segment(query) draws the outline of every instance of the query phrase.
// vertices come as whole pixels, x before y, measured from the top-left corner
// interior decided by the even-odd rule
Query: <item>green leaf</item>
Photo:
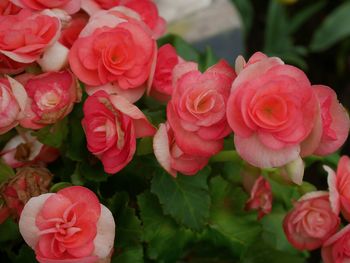
[[[148,192],[146,192],[138,196],[138,202],[140,209],[140,213],[144,229],[144,234],[143,238],[146,243],[147,241],[147,253],[150,259],[156,260],[156,262],[175,262],[180,258],[183,253],[184,247],[191,238],[193,234],[188,230],[186,230],[177,225],[175,221],[171,217],[163,215],[161,207],[156,197]]]
[[[96,163],[92,164],[85,162],[78,163],[77,166],[78,166],[77,171],[81,177],[82,178],[90,181],[97,182],[102,182],[107,181],[107,180],[110,175],[104,172],[103,167],[100,161],[96,160]]]
[[[159,170],[152,180],[151,185],[151,192],[157,195],[161,204],[162,204],[164,213],[171,216],[179,223],[194,230],[201,230],[209,217],[209,211],[210,199],[208,191],[207,177],[210,173],[210,167],[206,167],[194,176],[186,176],[180,175],[176,178],[172,177],[163,170]]]
[[[112,262],[121,263],[143,263],[143,249],[141,243],[142,232],[140,220],[137,218],[133,209],[126,206],[116,218],[116,233],[115,249],[115,253],[113,257]]]
[[[55,148],[60,148],[68,133],[68,123],[67,118],[64,119],[52,125],[47,126],[35,132],[32,132],[33,136],[37,137],[38,140],[42,143],[46,145],[51,146]]]
[[[15,173],[13,169],[9,166],[0,158],[0,184],[1,184],[8,181],[10,178],[15,176]]]
[[[235,5],[238,10],[240,14],[241,20],[243,23],[245,36],[247,37],[251,29],[254,17],[254,11],[253,6],[251,2],[251,0],[231,0],[231,2]]]
[[[213,65],[218,62],[218,58],[215,55],[211,47],[207,47],[205,51],[201,56],[199,66],[200,71],[203,72],[207,69]]]
[[[151,137],[144,137],[139,140],[137,146],[137,155],[142,156],[140,155],[145,155],[153,153],[153,138]]]
[[[263,230],[262,237],[265,242],[272,247],[278,250],[286,252],[295,255],[300,255],[300,251],[296,250],[287,240],[283,229],[283,220],[286,215],[286,211],[278,211],[277,212],[275,208],[270,214],[264,216],[261,221],[263,226]]]
[[[72,186],[72,184],[68,182],[60,182],[55,184],[50,188],[49,192],[55,193],[62,189],[64,189],[64,188]]]
[[[18,240],[20,238],[19,227],[18,229],[18,224],[16,224],[12,218],[9,218],[1,224],[0,225],[0,242],[6,242]]]
[[[37,261],[35,255],[34,250],[27,246],[28,245],[23,245],[20,250],[18,255],[16,255],[13,261],[13,263],[24,263],[22,262],[29,263],[37,263]]]
[[[207,238],[213,241],[217,245],[221,245],[227,247],[231,250],[232,254],[239,258],[244,251],[257,239],[261,232],[261,224],[256,220],[257,216],[256,213],[246,212],[243,209],[245,203],[248,197],[246,193],[239,188],[233,186],[219,176],[212,179],[210,183],[210,191],[212,198],[212,205],[210,215],[210,225],[206,234]]]
[[[300,27],[314,15],[318,12],[325,6],[327,2],[325,1],[320,0],[309,5],[303,9],[298,11],[293,17],[290,21],[289,28],[289,32],[291,33],[295,33],[298,29],[299,31]]]
[[[323,51],[327,49],[339,41],[349,36],[350,36],[350,2],[346,1],[327,16],[325,20],[321,23],[320,27],[316,30],[312,38],[310,46],[311,50],[315,52],[319,52]]]
[[[306,262],[305,258],[288,253],[277,250],[265,243],[260,240],[258,240],[248,248],[243,255],[241,261],[239,262],[246,263],[267,263],[265,262],[274,263],[281,263],[279,262],[288,263],[302,263]]]
[[[66,156],[72,160],[77,161],[83,161],[87,157],[87,153],[86,140],[85,134],[81,124],[81,121],[83,117],[83,103],[78,103],[80,104],[75,105],[74,109],[69,116],[68,124],[70,128],[67,139],[67,147],[65,152]]]

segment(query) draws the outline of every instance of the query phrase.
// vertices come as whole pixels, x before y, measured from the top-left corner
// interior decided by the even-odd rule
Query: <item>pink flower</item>
[[[318,248],[332,235],[337,231],[340,223],[340,218],[335,214],[330,205],[329,196],[328,192],[323,192],[319,191],[306,194],[294,204],[294,208],[287,215],[284,220],[283,225],[284,231],[289,242],[296,248],[303,251],[304,249],[311,250]]]
[[[120,3],[124,0],[95,0],[96,3],[100,5],[101,8],[105,9],[109,9],[116,6],[120,5]]]
[[[153,0],[123,0],[122,5],[135,11],[139,14],[143,22],[150,28],[153,33],[154,38],[158,38],[160,37],[165,33],[166,29],[166,21],[161,17],[159,15],[157,7]]]
[[[43,193],[47,193],[53,176],[47,169],[39,167],[30,167],[26,166],[28,167],[21,168],[17,170],[16,176],[12,178],[1,187],[1,194],[10,213],[17,220],[20,216],[24,206],[28,201],[31,197],[39,195]]]
[[[9,15],[13,15],[18,13],[21,9],[21,8],[17,6],[10,2],[10,0],[2,0],[0,3],[0,15],[4,16]]]
[[[197,64],[189,62],[179,64],[174,68],[173,75],[173,90],[172,97],[167,106],[167,114],[168,122],[173,130],[176,143],[183,152],[190,155],[208,157],[219,152],[223,146],[223,138],[230,133],[230,128],[227,123],[226,118],[226,103],[231,85],[236,76],[234,70],[223,60],[211,67],[203,74],[198,71]]]
[[[261,53],[255,53],[241,71],[233,84],[230,96],[227,103],[227,120],[234,133],[234,141],[236,149],[242,158],[252,165],[263,168],[282,166],[299,158],[301,150],[301,144],[309,136],[316,121],[319,112],[317,100],[310,83],[305,74],[300,70],[290,65],[286,65],[278,58],[274,57],[270,58]]]
[[[176,143],[173,132],[169,124],[165,123],[166,124],[160,124],[159,128],[153,139],[153,145],[154,153],[158,161],[163,168],[170,174],[176,178],[177,172],[187,175],[193,175],[203,168],[208,163],[209,159],[208,157],[195,156],[184,153],[179,147]]]
[[[21,167],[25,165],[29,165],[42,163],[46,164],[56,160],[59,155],[59,151],[55,148],[44,145],[38,141],[35,137],[31,136],[29,131],[21,135],[18,135],[9,140],[5,146],[0,154],[5,163],[13,168]]]
[[[337,233],[332,236],[323,244],[321,252],[323,261],[325,263],[344,263],[349,261],[350,259],[349,251],[350,237],[350,225],[348,225],[345,227]]]
[[[339,213],[340,209],[344,217],[350,222],[350,158],[347,156],[342,156],[339,161],[336,174],[330,167],[324,165],[324,169],[328,172],[328,180],[330,195],[331,204],[333,209]]]
[[[313,88],[318,98],[321,110],[322,128],[322,134],[319,145],[313,154],[320,155],[327,155],[332,153],[339,149],[343,145],[347,138],[349,133],[350,124],[350,120],[348,115],[346,111],[337,99],[336,93],[330,88],[326,86],[320,85],[314,85]]]
[[[91,0],[86,0],[82,3],[82,7],[89,15],[93,16],[94,14],[102,9],[110,9],[116,7],[120,11],[125,13],[129,13],[128,9],[132,10],[137,14],[137,18],[143,22],[149,29],[151,31],[154,38],[158,38],[164,34],[166,30],[166,21],[161,17],[159,15],[158,9],[156,5],[153,0]]]
[[[56,193],[43,194],[37,197],[31,198],[25,206],[21,215],[19,223],[20,231],[25,241],[35,252],[37,260],[41,263],[58,263],[62,262],[79,263],[93,263],[101,259],[108,257],[113,247],[115,232],[115,223],[112,214],[104,205],[100,204],[95,194],[86,188],[79,186],[72,186],[61,190]]]
[[[75,103],[80,101],[81,94],[81,90],[73,74],[68,71],[63,71],[59,72],[50,72],[35,76],[29,77],[29,79],[23,82],[24,86],[29,98],[25,112],[27,116],[19,121],[22,127],[34,129],[39,129],[47,125],[56,123],[59,120],[63,119],[66,115],[70,113]]]
[[[87,23],[88,22],[88,18],[86,15],[78,13],[72,17],[72,19],[66,28],[63,29],[59,40],[62,44],[68,48],[71,48],[75,41],[77,40],[80,33]]]
[[[111,174],[116,173],[126,166],[131,160],[135,152],[136,144],[136,138],[154,135],[156,130],[148,121],[144,115],[137,107],[133,105],[120,95],[109,95],[102,91],[100,91],[87,98],[84,104],[84,116],[82,123],[86,136],[88,150],[95,155],[102,161],[105,171]]]
[[[33,13],[28,10],[22,10],[21,12],[15,15],[7,16],[0,16],[0,53],[15,61],[22,63],[31,63],[38,59],[48,47],[56,41],[60,32],[60,21],[55,17],[38,13]]]
[[[270,213],[272,209],[272,194],[271,187],[268,181],[262,176],[261,176],[256,179],[256,180],[250,192],[250,198],[247,200],[246,205],[246,209],[249,210],[258,210],[258,220],[259,220],[264,216]]]
[[[173,90],[172,84],[173,70],[175,66],[181,62],[184,62],[182,58],[178,56],[174,47],[169,44],[167,44],[159,48],[158,52],[156,65],[152,87],[150,92],[152,96],[161,101],[169,101]]]
[[[23,113],[27,100],[27,95],[22,85],[21,85],[16,81],[10,78],[6,79],[7,78],[0,78],[0,135],[5,133],[14,127],[18,125],[18,120],[23,117]]]
[[[11,2],[23,8],[29,9],[33,11],[40,11],[46,9],[61,9],[67,12],[68,14],[72,14],[77,12],[80,10],[81,0],[11,0]]]
[[[4,55],[0,53],[0,73],[3,74],[17,74],[23,72],[26,67],[30,65],[31,64],[26,63],[22,63],[15,61]]]
[[[93,16],[72,47],[69,54],[69,62],[72,70],[81,81],[90,86],[100,86],[112,82],[120,89],[130,92],[141,87],[144,91],[146,87],[146,82],[150,76],[156,53],[156,43],[147,32],[142,25],[142,23],[116,10],[111,10],[107,11],[100,11]]]

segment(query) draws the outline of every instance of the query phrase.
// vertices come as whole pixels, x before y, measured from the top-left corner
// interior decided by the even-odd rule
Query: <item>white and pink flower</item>
[[[56,193],[47,193],[30,199],[25,206],[22,212],[19,223],[20,232],[26,242],[35,252],[37,260],[41,263],[59,263],[63,262],[78,263],[94,263],[101,259],[109,257],[114,244],[115,228],[115,223],[112,214],[104,205],[100,204],[98,199],[94,193],[86,188],[79,186],[73,186],[61,190]]]

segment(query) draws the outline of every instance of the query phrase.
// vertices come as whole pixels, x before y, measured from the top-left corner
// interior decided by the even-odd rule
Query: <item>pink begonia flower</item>
[[[319,113],[318,101],[309,81],[305,74],[300,70],[292,66],[284,64],[279,58],[267,56],[259,52],[254,54],[246,64],[242,66],[237,78],[233,83],[230,96],[227,103],[227,120],[234,133],[234,141],[236,149],[243,159],[254,166],[265,168],[283,166],[299,158],[301,150],[301,143],[307,139],[313,128]],[[318,141],[315,145],[309,146],[316,148]]]
[[[329,187],[331,204],[333,209],[338,212],[341,211],[343,216],[350,222],[350,158],[347,156],[342,156],[339,161],[336,173],[328,166],[324,166],[324,168],[328,173],[328,183]]]
[[[71,72],[66,70],[67,71],[55,72],[50,72],[34,76],[27,75],[26,73],[25,78],[19,75],[18,80],[23,83],[29,99],[25,111],[25,117],[20,120],[20,125],[26,128],[35,129],[39,129],[49,124],[53,124],[62,119],[71,112],[75,103],[80,101],[81,97],[81,90],[75,77]]]
[[[21,135],[18,135],[9,140],[4,147],[0,153],[1,157],[5,163],[13,168],[17,168],[26,165],[40,164],[44,164],[49,163],[57,159],[59,155],[58,149],[45,145],[39,142],[35,137],[31,136],[30,131],[29,131]]]
[[[0,78],[0,134],[3,134],[18,125],[20,119],[24,117],[24,112],[28,97],[22,85],[13,79],[9,78]]]
[[[61,9],[65,11],[69,14],[71,14],[75,13],[79,11],[81,6],[81,0],[11,0],[11,2],[20,7],[32,10],[33,11],[39,11],[47,9]]]
[[[0,53],[0,73],[3,74],[17,74],[22,72],[26,69],[25,68],[31,65],[31,63],[22,63],[15,61],[4,55]]]
[[[32,197],[37,196],[44,193],[47,193],[53,176],[47,169],[40,167],[34,167],[26,166],[18,169],[15,177],[10,179],[9,182],[4,183],[1,188],[1,195],[10,213],[14,219],[18,219],[20,216],[24,206],[28,201]]]
[[[44,52],[49,46],[56,42],[60,34],[61,26],[59,19],[50,11],[46,10],[42,13],[33,13],[27,9],[23,10],[16,15],[6,16],[0,16],[0,53],[17,62],[24,63],[30,63],[36,61]]]
[[[185,61],[180,57],[178,56],[174,47],[170,44],[166,44],[159,48],[158,52],[156,66],[152,86],[148,93],[153,97],[160,101],[169,101],[173,90],[172,84],[173,70],[176,65]]]
[[[88,150],[99,158],[103,162],[104,170],[108,173],[113,174],[119,171],[127,165],[131,160],[135,152],[136,146],[136,138],[151,136],[155,134],[156,130],[148,121],[143,113],[135,106],[129,102],[123,97],[119,95],[110,95],[103,91],[99,91],[89,96],[85,102],[83,107],[84,117],[82,121],[82,125],[86,134]]]
[[[272,194],[271,187],[269,183],[263,176],[259,176],[256,180],[250,192],[250,197],[247,201],[245,206],[246,210],[258,210],[258,220],[259,220],[271,212],[272,208]]]
[[[181,150],[187,154],[196,156],[209,157],[219,152],[223,146],[223,139],[231,132],[226,119],[226,104],[232,83],[236,76],[234,71],[223,59],[202,73],[197,70],[197,64],[192,62],[186,62],[176,65],[173,72],[173,90],[172,97],[167,106],[167,114],[168,122],[173,130],[176,143]]]
[[[139,15],[139,19],[143,21],[151,31],[154,38],[159,38],[165,33],[166,29],[166,22],[159,14],[157,6],[153,0],[120,0],[122,1],[114,0],[87,0],[82,3],[82,8],[91,16],[102,9],[110,9],[114,7],[125,7],[134,11]],[[125,8],[124,11],[128,12]]]
[[[347,225],[341,230],[337,233],[332,236],[323,244],[321,252],[323,262],[326,263],[344,263],[349,262],[350,258],[349,252],[350,236],[350,225]]]
[[[294,204],[294,208],[290,211],[284,219],[283,224],[284,231],[289,242],[296,248],[300,250],[312,250],[321,247],[324,242],[337,231],[340,223],[340,219],[333,209],[332,211],[329,199],[329,192],[318,191],[316,192],[311,192],[306,194],[302,197]]]
[[[101,204],[95,194],[87,188],[79,186],[72,186],[61,190],[56,193],[50,193],[31,198],[25,206],[20,217],[19,226],[20,231],[25,241],[35,252],[37,260],[41,263],[94,263],[109,256],[114,244],[115,228],[115,223],[112,215],[108,208]]]
[[[154,153],[160,165],[170,174],[176,178],[177,172],[187,175],[193,175],[203,168],[208,163],[209,159],[208,157],[195,156],[184,153],[178,146],[175,141],[174,134],[169,124],[165,123],[166,124],[160,124],[159,128],[156,134],[154,135],[153,144]]]
[[[18,13],[21,9],[21,8],[15,5],[9,0],[2,0],[0,3],[0,15],[4,16],[9,15],[13,15]]]
[[[61,35],[59,40],[65,47],[70,48],[71,48],[74,43],[78,38],[80,33],[86,25],[89,19],[89,18],[86,14],[82,13],[78,13],[74,15],[73,15],[71,20],[66,27],[62,30]]]
[[[126,93],[136,93],[142,95],[146,88],[151,83],[157,51],[156,43],[144,26],[142,22],[132,17],[138,15],[130,9],[130,14],[126,15],[117,9],[106,10],[100,11],[90,18],[88,23],[80,34],[79,38],[74,43],[69,53],[69,62],[72,70],[79,79],[89,86],[95,86],[99,87],[112,82],[114,86]]]
[[[320,85],[314,85],[313,88],[317,96],[320,106],[321,111],[322,127],[322,136],[319,144],[317,148],[313,154],[320,155],[327,155],[332,153],[339,149],[343,145],[347,138],[349,133],[350,124],[350,120],[348,115],[346,111],[342,105],[338,102],[336,93],[330,88],[326,86]]]

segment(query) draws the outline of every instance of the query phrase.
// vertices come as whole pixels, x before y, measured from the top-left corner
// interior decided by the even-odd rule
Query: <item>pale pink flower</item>
[[[227,120],[234,133],[234,141],[236,149],[242,158],[252,165],[263,168],[283,166],[299,158],[301,151],[301,143],[307,139],[313,128],[319,113],[318,102],[308,79],[303,72],[295,67],[285,64],[279,58],[267,56],[261,53],[255,53],[245,65],[241,66],[239,75],[233,83],[230,96],[227,103]],[[312,147],[317,148],[317,143]]]
[[[335,211],[331,207],[329,199],[329,193],[319,191],[317,192],[311,192],[306,194],[295,203],[293,209],[288,213],[283,222],[284,231],[289,242],[296,248],[300,250],[312,250],[321,247],[324,242],[337,231],[340,223],[340,219]]]
[[[218,153],[223,147],[223,138],[227,136],[231,131],[226,119],[226,104],[232,83],[236,76],[234,71],[223,59],[203,73],[199,72],[196,63],[186,62],[176,65],[173,72],[173,90],[172,97],[167,106],[167,114],[168,122],[174,132],[175,141],[178,146],[184,153],[195,156],[209,157],[214,154]]]
[[[323,262],[326,263],[344,263],[349,262],[350,258],[349,252],[350,246],[350,225],[348,225],[345,227],[337,233],[332,236],[323,244],[321,252]]]
[[[19,229],[25,241],[35,252],[37,260],[41,263],[54,263],[67,262],[74,263],[94,263],[109,256],[114,244],[115,228],[115,223],[112,214],[104,205],[100,204],[95,194],[86,188],[79,186],[72,186],[61,190],[56,193],[43,194],[37,197],[31,198],[25,206],[22,212],[19,223]]]

